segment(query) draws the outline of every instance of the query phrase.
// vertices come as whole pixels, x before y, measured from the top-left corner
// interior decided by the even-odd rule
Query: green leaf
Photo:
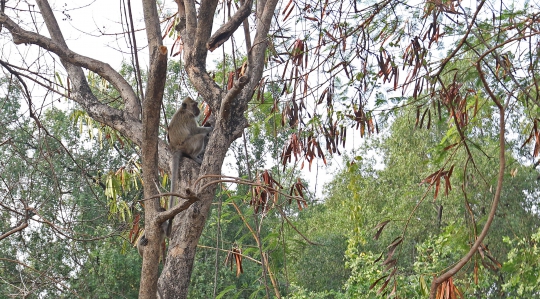
[[[232,291],[236,289],[236,286],[235,285],[231,285],[229,286],[219,293],[216,297],[216,299],[224,298],[223,297],[223,296]]]

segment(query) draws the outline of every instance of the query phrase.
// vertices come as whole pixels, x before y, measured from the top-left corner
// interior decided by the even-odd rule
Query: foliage
[[[539,295],[538,291],[540,267],[540,251],[539,247],[540,237],[540,228],[529,238],[526,237],[513,240],[505,236],[504,241],[512,247],[508,255],[507,261],[503,264],[502,273],[505,277],[505,281],[502,287],[507,297],[534,297]]]
[[[76,296],[99,298],[109,298],[113,294],[118,297],[133,298],[138,291],[138,281],[140,263],[134,250],[122,253],[119,249],[126,245],[119,236],[125,224],[109,216],[109,206],[104,200],[105,182],[101,180],[101,174],[122,165],[122,157],[118,153],[118,142],[102,143],[94,142],[93,136],[87,135],[67,121],[69,112],[54,108],[47,110],[40,120],[47,129],[40,128],[27,118],[21,115],[19,101],[20,89],[10,81],[4,80],[11,90],[10,96],[2,98],[2,118],[7,129],[0,132],[0,140],[8,140],[0,154],[2,161],[1,169],[3,185],[8,188],[9,201],[1,201],[4,208],[8,203],[15,208],[35,207],[30,220],[10,217],[7,209],[1,209],[2,216],[10,221],[1,222],[1,231],[5,232],[28,220],[28,228],[9,236],[0,243],[2,254],[0,258],[2,283],[0,297],[8,297],[14,294],[52,294],[64,298]],[[21,256],[25,256],[24,262],[16,262]],[[102,156],[110,157],[107,161],[101,161]],[[130,150],[125,148],[124,155]]]

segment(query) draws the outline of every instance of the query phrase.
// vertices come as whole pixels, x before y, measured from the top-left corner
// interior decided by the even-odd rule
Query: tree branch
[[[249,0],[245,2],[231,18],[228,22],[224,24],[211,36],[206,45],[208,50],[213,51],[227,41],[242,23],[251,13],[251,8],[254,0]]]
[[[220,108],[219,117],[216,121],[222,123],[219,119],[228,119],[228,118],[230,114],[230,102],[237,97],[244,87],[249,81],[249,77],[247,76],[242,76],[235,81],[233,87],[228,91],[223,100]]]
[[[176,205],[172,208],[162,212],[158,213],[156,219],[157,223],[160,224],[170,219],[172,219],[181,212],[187,209],[194,203],[201,200],[192,190],[188,188],[186,191],[186,195],[177,194],[170,193],[176,196],[180,195],[179,197],[186,199],[186,200]]]
[[[217,4],[217,0],[207,1],[203,1],[199,10],[199,15],[196,14],[195,4],[190,0],[185,0],[184,5],[186,20],[186,26],[185,30],[180,31],[184,45],[184,54],[185,68],[191,83],[209,105],[213,111],[219,111],[220,99],[224,96],[221,89],[215,82],[206,70],[206,62],[207,54],[206,43],[210,37],[213,21],[214,14]],[[182,7],[179,4],[179,14]]]
[[[20,225],[5,233],[1,235],[0,236],[0,240],[1,240],[17,232],[22,230],[28,226],[28,222],[26,218]]]
[[[189,46],[193,45],[197,27],[197,11],[195,5],[195,0],[184,0],[184,7],[186,23],[185,24],[186,34],[182,36],[185,46]]]
[[[243,22],[243,27],[245,40],[246,46],[246,53],[249,53],[251,50],[251,38],[249,28],[249,22],[247,17],[246,17]],[[253,62],[249,61],[250,57],[248,54],[248,64],[251,65],[252,63]],[[243,6],[244,4],[244,0],[240,0],[240,2]]]
[[[503,184],[505,164],[505,111],[499,100],[495,98],[494,101],[499,108],[500,118],[499,149],[500,147],[499,156],[500,163],[496,189],[493,199],[491,209],[486,222],[481,232],[467,254],[455,265],[450,269],[438,277],[434,278],[431,285],[430,294],[430,299],[435,299],[438,287],[442,283],[454,275],[466,265],[477,251],[487,234],[494,218],[500,198]],[[486,80],[483,80],[485,87],[488,88]]]
[[[465,34],[463,37],[451,53],[442,61],[436,74],[435,74],[431,77],[437,77],[441,74],[444,69],[446,65],[457,53],[465,43],[466,42],[468,37],[471,32],[472,28],[475,23],[477,17],[482,7],[485,3],[485,0],[482,0],[477,6],[475,13],[473,16],[471,21],[468,26]]]
[[[12,35],[14,44],[27,43],[37,45],[59,56],[71,79],[75,83],[73,88],[78,88],[81,93],[91,92],[81,68],[81,66],[96,73],[112,84],[118,91],[124,100],[127,112],[131,114],[133,118],[138,118],[135,114],[137,107],[137,97],[130,84],[117,72],[108,64],[95,59],[78,54],[70,50],[66,44],[56,22],[48,5],[47,1],[40,0],[36,2],[39,5],[52,38],[51,39],[33,32],[24,30],[4,14],[0,12],[0,23],[4,24],[4,27],[9,30]],[[82,95],[81,96],[88,97],[88,95]]]
[[[201,2],[199,9],[197,28],[195,38],[193,55],[197,57],[196,59],[200,62],[205,61],[208,53],[206,46],[210,38],[214,21],[214,17],[218,2],[217,0],[207,0]]]
[[[142,118],[143,126],[143,142],[141,146],[142,158],[142,169],[144,185],[144,196],[149,197],[159,193],[156,182],[158,181],[159,149],[159,140],[158,135],[159,131],[160,115],[166,78],[167,68],[167,48],[163,46],[159,46],[160,42],[156,41],[149,41],[149,45],[153,45],[150,55],[150,61],[149,80],[147,86],[146,96],[143,102]],[[158,267],[160,252],[160,243],[156,242],[149,242],[145,247],[142,266],[139,293],[139,298],[145,299],[150,298],[154,298],[157,291],[157,282],[159,275],[159,271]],[[145,220],[146,224],[145,235],[150,240],[159,240],[163,233],[158,225],[156,225],[155,219],[159,206],[159,200],[155,200],[145,205]],[[156,4],[155,1],[148,0],[144,1],[145,15],[157,9],[148,7]],[[157,32],[152,32],[153,28],[147,28],[149,37],[162,39],[154,34]]]
[[[58,42],[35,33],[23,30],[3,13],[0,13],[0,21],[11,33],[15,44],[26,43],[34,44],[51,51],[59,56],[70,77],[73,86],[72,99],[84,107],[88,114],[97,121],[107,125],[117,130],[137,144],[140,145],[142,141],[141,135],[142,129],[141,123],[139,119],[135,118],[133,114],[128,111],[122,111],[101,103],[97,99],[92,93],[80,66],[85,66],[90,70],[110,79],[111,84],[115,85],[115,82],[123,86],[124,97],[129,97],[136,100],[135,94],[128,83],[108,65],[99,61],[77,54],[67,49],[61,33],[53,31],[52,37],[59,35],[60,40]],[[37,2],[48,7],[48,3],[43,4],[41,0]],[[111,75],[106,77],[104,72]],[[45,6],[44,10],[46,13],[47,9]],[[118,90],[122,95],[122,90]]]
[[[248,103],[251,99],[251,93],[256,85],[258,84],[263,72],[265,64],[265,55],[267,47],[267,41],[271,23],[278,0],[268,0],[268,1],[257,4],[265,7],[258,7],[257,32],[254,39],[253,45],[250,52],[248,54],[248,59],[253,64],[248,66],[248,75],[250,80],[243,92],[241,98]]]

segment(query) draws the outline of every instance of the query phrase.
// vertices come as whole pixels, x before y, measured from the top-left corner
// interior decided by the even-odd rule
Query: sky
[[[66,2],[64,1],[57,1],[51,2],[54,11],[65,38],[68,45],[74,52],[100,60],[108,63],[114,68],[118,69],[121,65],[123,59],[130,60],[129,48],[124,35],[126,31],[125,19],[120,19],[122,6],[120,1],[94,0],[84,0]],[[148,62],[148,57],[146,37],[143,30],[142,11],[141,1],[131,1],[134,23],[136,24],[135,29],[140,31],[136,32],[137,42],[137,46],[143,51],[139,55],[141,65],[147,66]]]

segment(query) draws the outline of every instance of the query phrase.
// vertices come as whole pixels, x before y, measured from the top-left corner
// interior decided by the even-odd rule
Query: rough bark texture
[[[222,25],[220,29],[214,33],[207,43],[208,50],[212,51],[227,41],[243,22],[251,13],[251,8],[254,0],[249,0],[241,6],[238,11],[226,24]]]
[[[167,61],[167,48],[162,45],[157,7],[155,1],[143,0],[143,10],[149,49],[150,49],[150,66],[142,113],[143,132],[142,155],[142,167],[144,183],[144,198],[149,198],[159,193],[157,188],[159,184],[158,175],[158,143],[160,114],[166,79]],[[160,203],[159,198],[148,201],[145,205],[145,235],[149,241],[144,252],[139,293],[139,298],[156,298],[159,259],[160,255],[161,225],[156,218]]]
[[[151,54],[151,66],[149,74],[149,80],[145,98],[143,102],[143,137],[145,141],[142,145],[142,164],[144,184],[144,194],[145,198],[149,198],[159,193],[157,186],[159,185],[158,174],[158,138],[160,114],[166,77],[167,57],[167,48],[165,47],[156,45]],[[149,242],[145,249],[144,254],[141,275],[141,280],[139,292],[139,298],[154,298],[157,290],[157,282],[160,251],[160,233],[161,235],[160,224],[156,220],[156,216],[159,206],[159,198],[148,201],[145,205],[145,234]]]

